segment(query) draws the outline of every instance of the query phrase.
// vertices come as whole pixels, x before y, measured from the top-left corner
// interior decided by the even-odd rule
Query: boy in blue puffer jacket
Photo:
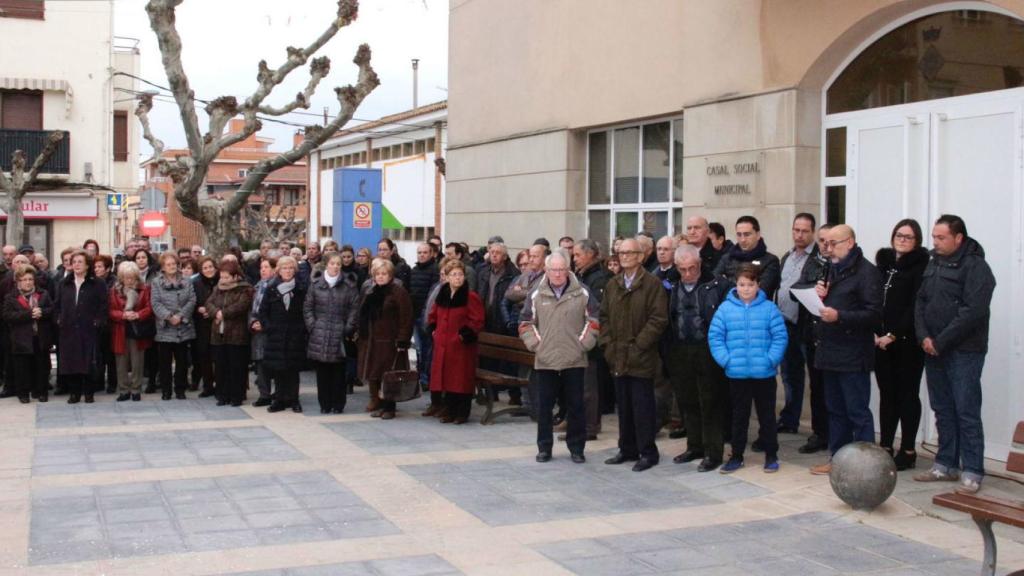
[[[776,305],[759,288],[759,270],[752,265],[743,265],[736,274],[736,287],[732,289],[713,317],[707,336],[712,355],[717,363],[724,368],[729,381],[732,403],[732,453],[729,461],[720,468],[721,473],[728,474],[743,467],[743,457],[747,439],[752,399],[756,408],[759,425],[759,436],[764,445],[765,457],[764,471],[770,473],[778,471],[779,465],[777,455],[778,447],[775,411],[776,391],[776,372],[786,350],[788,336],[783,317]]]

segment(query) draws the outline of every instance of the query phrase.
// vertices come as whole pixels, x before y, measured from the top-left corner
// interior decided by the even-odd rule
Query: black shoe
[[[273,413],[283,411],[287,409],[289,406],[282,402],[274,401],[269,407],[267,411]]]
[[[753,452],[760,453],[764,452],[763,444],[760,438],[757,438],[751,445],[751,449]]]
[[[116,399],[117,402],[122,402],[130,400],[131,396],[131,394],[125,393],[121,393]]]
[[[48,402],[48,395],[47,393],[43,393],[38,396],[38,402],[44,403]]]
[[[301,405],[297,400],[291,407],[292,411],[295,413],[302,413],[303,409]]]
[[[782,434],[784,433],[789,434],[798,434],[798,428],[784,425],[780,424],[777,428],[777,433]]]
[[[670,430],[668,435],[670,439],[679,439],[687,437],[687,431],[685,427],[681,427]]]
[[[697,471],[700,472],[707,472],[712,471],[718,468],[722,463],[721,459],[714,459],[709,457],[705,457],[698,466]]]
[[[908,453],[900,449],[894,456],[894,460],[897,470],[900,471],[916,468],[916,452],[912,453]]]
[[[344,407],[336,407],[331,410],[332,415],[333,414],[340,414],[344,413]]]
[[[824,443],[818,440],[816,436],[811,436],[804,445],[798,448],[798,452],[802,454],[813,454],[818,452],[827,448],[827,443]]]
[[[210,397],[215,395],[215,391],[211,389],[206,389],[201,392],[198,395],[199,398],[205,398]]]
[[[81,397],[79,394],[70,394],[68,399],[67,402],[69,404],[76,404],[80,401]]]
[[[332,411],[331,410],[330,408],[321,407],[320,409],[320,413],[323,414],[328,414]]]
[[[141,401],[141,395],[140,393],[136,393],[131,395],[131,399],[134,403],[135,402]]]
[[[180,400],[184,400],[187,399],[186,393],[182,391],[175,393],[176,399]]]
[[[228,404],[228,401],[223,399],[220,399],[216,401],[216,406],[224,406]]]
[[[147,394],[154,393],[158,390],[155,384],[149,383],[145,388],[143,392]]]
[[[537,453],[535,460],[539,463],[544,463],[549,462],[552,458],[551,452],[542,452]]]
[[[581,453],[571,453],[571,461],[577,464],[581,464],[586,462],[585,456]]]
[[[86,394],[85,397],[84,402],[89,404],[94,403],[94,398],[93,394]]]
[[[673,458],[673,462],[678,464],[685,463],[704,458],[704,453],[696,450],[689,449],[680,454]]]
[[[658,464],[658,462],[645,458],[641,458],[636,462],[632,468],[632,472],[641,472],[646,470]]]
[[[171,400],[173,395],[169,392],[164,392],[166,393],[162,393],[162,400],[167,401]]]
[[[610,465],[618,465],[627,462],[636,461],[640,458],[633,456],[635,457],[627,457],[619,451],[616,455],[604,461],[605,464]]]
[[[238,400],[230,402],[232,403],[229,404],[234,407],[239,407],[243,405],[243,402],[239,400]]]
[[[20,403],[25,404],[31,403],[30,402],[30,398],[27,396],[20,396],[19,399]]]
[[[112,394],[116,392],[116,386],[112,384],[108,384],[105,389],[105,393]]]
[[[269,406],[273,401],[268,397],[262,397],[254,401],[252,405],[255,407]],[[199,395],[202,397],[202,394]]]

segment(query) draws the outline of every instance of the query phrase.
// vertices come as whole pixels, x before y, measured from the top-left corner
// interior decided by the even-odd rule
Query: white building
[[[442,101],[395,114],[342,131],[310,154],[309,167],[309,187],[310,209],[308,238],[322,241],[332,237],[340,241],[344,240],[333,232],[334,204],[334,172],[342,167],[382,169],[382,202],[384,209],[384,235],[395,241],[403,258],[410,262],[415,262],[415,245],[444,229],[444,177],[435,164],[435,158],[444,158],[446,145],[447,101]]]
[[[9,171],[12,151],[22,148],[31,161],[51,130],[66,131],[66,137],[44,170],[44,177],[68,183],[49,192],[30,193],[25,197],[26,241],[55,261],[54,255],[69,246],[80,247],[85,239],[96,239],[104,253],[123,242],[116,234],[116,214],[107,210],[107,191],[82,188],[76,182],[108,187],[125,194],[135,192],[138,180],[138,124],[133,117],[133,91],[139,90],[137,82],[129,76],[115,75],[117,71],[139,75],[139,53],[133,41],[113,37],[113,0],[86,2],[66,0],[26,1],[0,0],[0,166]]]

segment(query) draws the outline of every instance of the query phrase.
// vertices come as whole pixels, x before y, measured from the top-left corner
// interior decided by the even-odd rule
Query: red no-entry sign
[[[167,228],[167,220],[165,215],[159,212],[148,212],[143,214],[139,222],[139,227],[142,234],[151,237],[156,237],[162,235]]]

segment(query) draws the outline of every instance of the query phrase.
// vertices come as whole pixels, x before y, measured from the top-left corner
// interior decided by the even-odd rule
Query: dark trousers
[[[582,454],[585,448],[586,436],[586,419],[584,410],[583,395],[585,368],[580,367],[561,370],[535,370],[537,386],[537,445],[540,452],[551,452],[553,445],[553,423],[552,412],[555,399],[563,392],[567,409],[567,429],[566,440],[570,453]]]
[[[687,445],[689,449],[703,452],[706,457],[721,461],[723,454],[722,425],[721,421],[722,405],[726,396],[723,392],[727,384],[722,370],[714,361],[706,343],[693,344],[673,343],[667,363],[679,411],[683,416],[687,429]]]
[[[777,457],[778,447],[775,412],[777,380],[773,377],[761,379],[728,379],[732,398],[732,457],[742,459],[746,447],[750,418],[752,401],[757,414],[759,426],[759,438],[764,448],[766,459],[773,459]]]
[[[63,376],[69,394],[81,396],[83,393],[87,396],[92,396],[94,388],[93,385],[93,378],[88,375],[82,374],[65,374]]]
[[[595,355],[597,370],[598,387],[599,401],[599,410],[601,414],[611,414],[615,412],[616,398],[616,393],[614,379],[612,376],[610,368],[604,356],[603,349],[599,346]]]
[[[443,404],[448,415],[453,418],[460,419],[468,419],[470,414],[472,400],[474,396],[473,394],[465,394],[449,392],[443,393]],[[435,393],[431,393],[432,400]]]
[[[172,391],[172,360],[173,362],[173,392],[184,392],[187,386],[188,358],[188,342],[157,342],[158,355],[159,379],[163,394],[168,396]]]
[[[819,442],[827,444],[829,437],[829,414],[826,399],[824,377],[821,370],[813,367],[815,362],[816,348],[813,344],[803,343],[802,348],[808,367],[810,386],[811,424],[813,434],[817,436]]]
[[[148,380],[148,384],[155,385],[157,380],[157,376],[159,371],[159,342],[157,346],[152,346],[145,351],[144,360],[144,374]]]
[[[199,388],[201,384],[202,390],[214,390],[216,374],[214,367],[214,354],[209,343],[205,341],[201,341],[198,338],[192,341],[190,348],[190,357],[192,361],[192,388]]]
[[[653,379],[628,376],[615,376],[616,397],[618,408],[619,432],[618,449],[627,458],[643,457],[656,463],[659,459],[659,452],[654,440],[658,428],[654,384]]]
[[[318,402],[321,410],[344,410],[347,400],[347,387],[345,381],[345,361],[339,362],[314,362],[316,378]]]
[[[935,413],[939,444],[934,465],[941,470],[948,472],[962,469],[964,476],[980,482],[984,475],[984,433],[981,415],[982,397],[981,377],[986,354],[950,350],[937,357],[927,357],[926,362],[927,383],[931,407]]]
[[[414,330],[413,334],[416,346],[417,354],[417,360],[416,365],[420,384],[425,387],[429,385],[433,345],[432,336],[425,328],[425,321],[421,314],[414,323]]]
[[[118,381],[116,368],[116,364],[112,348],[111,335],[108,330],[101,330],[99,334],[100,338],[98,343],[99,351],[99,381],[95,382],[96,390],[99,391],[108,390],[113,391],[117,389]]]
[[[871,389],[869,372],[843,372],[823,370],[829,418],[829,448],[832,455],[845,445],[855,441],[875,443],[873,416],[869,407]]]
[[[807,362],[804,353],[801,335],[798,325],[785,321],[788,337],[787,347],[780,368],[785,396],[785,403],[779,415],[779,425],[795,429],[799,428],[803,405]]]
[[[32,396],[37,397],[48,393],[49,376],[51,368],[49,355],[48,351],[39,351],[38,338],[34,338],[34,354],[8,354],[11,362],[11,370],[7,373],[9,390],[20,398]]]
[[[275,384],[274,400],[290,406],[299,401],[299,374],[298,370],[280,370],[268,369],[268,374]]]
[[[583,399],[586,418],[586,432],[587,436],[599,434],[601,429],[600,391],[599,393],[601,375],[599,374],[600,368],[597,361],[592,356],[588,361],[588,365],[585,371],[584,376]]]
[[[901,432],[900,449],[904,451],[915,451],[916,438],[921,418],[922,408],[919,394],[925,359],[924,351],[913,340],[897,340],[888,346],[886,350],[876,349],[875,373],[880,395],[879,411],[880,433],[880,445],[892,449],[898,424]]]
[[[209,347],[214,356],[216,364],[216,386],[215,390],[217,399],[234,403],[240,403],[244,399],[248,384],[248,367],[249,347],[242,345],[219,345]]]

